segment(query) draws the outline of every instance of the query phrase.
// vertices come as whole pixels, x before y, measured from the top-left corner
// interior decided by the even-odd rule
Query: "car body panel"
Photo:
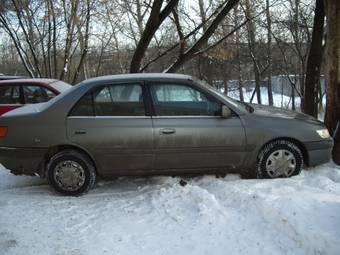
[[[5,113],[18,108],[22,107],[24,105],[18,104],[8,104],[6,105],[0,105],[0,116],[4,114]]]
[[[171,74],[129,74],[100,77],[86,80],[47,102],[42,104],[29,105],[13,110],[2,115],[0,126],[8,127],[7,134],[0,139],[0,163],[10,170],[44,176],[44,170],[49,159],[58,151],[67,148],[77,149],[86,153],[93,161],[99,175],[113,174],[117,175],[179,173],[183,171],[201,171],[219,169],[226,169],[231,172],[253,167],[260,149],[266,144],[276,139],[293,141],[299,145],[307,165],[315,165],[328,162],[334,141],[330,138],[322,139],[315,130],[326,128],[320,121],[303,114],[271,107],[251,104],[246,107],[240,103],[230,99],[208,87],[202,85],[190,76]],[[137,81],[143,88],[143,103],[145,110],[145,116],[70,116],[71,111],[84,95],[108,84],[133,83]],[[149,85],[163,81],[181,84],[193,88],[221,106],[226,105],[231,111],[231,117],[223,118],[221,114],[214,116],[158,116],[153,96]]]
[[[67,117],[67,135],[70,142],[82,148],[87,148],[91,154],[95,158],[98,163],[98,167],[102,172],[119,171],[127,171],[135,169],[137,166],[139,170],[152,169],[154,162],[154,137],[151,117],[120,118],[118,117],[88,117],[84,118],[76,117]]]
[[[155,133],[155,148],[156,154],[155,165],[155,169],[176,169],[179,165],[184,169],[216,168],[231,169],[239,167],[243,164],[246,141],[244,129],[238,117],[226,119],[219,117],[155,117],[153,122]]]

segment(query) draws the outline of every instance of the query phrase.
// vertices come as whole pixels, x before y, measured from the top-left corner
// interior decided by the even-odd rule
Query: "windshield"
[[[246,113],[248,112],[248,107],[249,107],[246,103],[239,101],[235,100],[231,98],[225,94],[219,91],[215,88],[201,80],[195,79],[195,83],[196,82],[218,96],[223,98],[227,103],[233,107],[234,107],[243,112]]]

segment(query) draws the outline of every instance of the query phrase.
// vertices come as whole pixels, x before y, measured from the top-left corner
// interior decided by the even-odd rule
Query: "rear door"
[[[147,170],[153,168],[154,154],[154,138],[151,117],[146,115],[147,111],[143,99],[144,88],[142,83],[137,82],[131,83],[110,84],[102,86],[93,91],[86,94],[76,105],[71,111],[67,121],[67,134],[70,141],[84,148],[93,155],[99,167],[99,171],[105,174],[114,171],[125,171],[138,170]]]
[[[196,170],[209,168],[212,169],[226,169],[239,167],[243,164],[246,142],[245,135],[245,131],[241,122],[237,116],[226,119],[221,117],[221,110],[222,104],[211,96],[201,91],[189,84],[183,84],[171,82],[149,84],[157,117],[152,118],[155,132],[155,150],[156,154],[155,163],[155,169],[167,170],[176,169],[189,169]]]

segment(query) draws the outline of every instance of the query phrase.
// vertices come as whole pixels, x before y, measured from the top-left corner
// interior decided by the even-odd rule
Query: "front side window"
[[[205,94],[198,90],[187,85],[179,84],[152,84],[151,87],[152,94],[156,112],[157,116],[213,116],[220,115],[221,109],[221,104],[207,97]]]
[[[116,85],[109,85],[101,87],[92,92],[87,93],[76,105],[70,112],[70,116],[145,116],[145,110],[143,100],[142,87],[138,84],[118,84]]]

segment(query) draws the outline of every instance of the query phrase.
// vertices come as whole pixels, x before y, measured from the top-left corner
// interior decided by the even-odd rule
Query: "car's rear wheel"
[[[72,196],[78,196],[83,194],[87,192],[93,185],[95,181],[95,168],[91,159],[87,155],[82,152],[75,150],[64,150],[58,152],[52,157],[47,165],[46,170],[46,177],[50,186],[53,190],[59,194],[63,195]]]
[[[298,146],[292,142],[284,140],[277,140],[269,143],[262,148],[259,153],[257,160],[257,165],[256,165],[259,178],[284,178],[293,176],[297,175],[301,172],[303,165],[303,156]]]

